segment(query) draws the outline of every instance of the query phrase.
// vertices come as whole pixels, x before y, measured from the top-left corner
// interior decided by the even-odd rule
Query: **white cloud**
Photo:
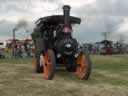
[[[126,0],[97,0],[96,5],[97,3],[97,12],[100,14],[106,15],[121,16],[128,16],[127,9],[128,11],[128,5],[127,7],[128,1]]]
[[[124,18],[124,21],[120,26],[118,30],[119,33],[127,33],[128,35],[128,18]]]
[[[65,4],[71,5],[73,7],[79,7],[90,4],[94,3],[96,0],[62,0],[62,3]]]
[[[4,20],[15,23],[20,19],[23,18],[27,20],[28,21],[34,21],[41,17],[54,14],[62,14],[62,7],[64,4],[68,4],[71,5],[72,9],[71,10],[71,14],[82,18],[82,23],[79,28],[81,28],[77,30],[80,31],[78,35],[83,38],[81,41],[84,39],[84,35],[89,35],[85,33],[88,32],[94,32],[98,33],[103,32],[107,30],[117,32],[115,31],[120,31],[121,34],[127,34],[127,30],[128,23],[127,21],[123,22],[122,20],[125,18],[127,18],[128,14],[127,12],[128,8],[127,3],[128,5],[128,0],[0,0],[0,25]],[[12,30],[5,29],[4,28],[4,32],[6,30],[6,32]],[[111,25],[108,29],[107,25]],[[0,30],[3,30],[2,26],[1,29]],[[9,28],[10,29],[13,27]]]

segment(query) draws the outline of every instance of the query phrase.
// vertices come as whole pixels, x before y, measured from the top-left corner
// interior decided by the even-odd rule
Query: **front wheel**
[[[56,64],[56,60],[55,55],[53,50],[49,49],[45,51],[44,58],[44,63],[43,67],[44,71],[44,76],[46,80],[52,80],[54,76],[55,72]]]
[[[79,79],[84,80],[88,80],[91,73],[91,62],[89,56],[85,51],[81,51],[78,57],[77,58],[77,66],[76,73]]]

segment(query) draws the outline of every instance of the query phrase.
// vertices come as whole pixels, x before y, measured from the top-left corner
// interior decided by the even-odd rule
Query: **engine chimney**
[[[15,34],[16,28],[14,28],[13,31],[13,41],[15,41]]]
[[[68,5],[64,5],[63,8],[64,20],[64,25],[67,26],[69,25],[69,21],[70,11],[70,6]]]

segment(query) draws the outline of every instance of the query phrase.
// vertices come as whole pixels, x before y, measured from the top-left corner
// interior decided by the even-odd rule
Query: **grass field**
[[[34,67],[32,63],[32,59],[31,58],[27,58],[5,59],[0,59],[0,96],[128,96],[128,56],[98,56],[94,55],[96,56],[91,56],[92,64],[93,64],[92,73],[90,79],[87,81],[79,80],[75,74],[76,73],[70,73],[63,70],[57,70],[54,80],[48,81],[43,79],[43,74],[37,74],[33,72]]]

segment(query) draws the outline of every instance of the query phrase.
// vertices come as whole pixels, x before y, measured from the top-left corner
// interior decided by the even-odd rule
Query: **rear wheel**
[[[43,67],[44,71],[44,76],[46,80],[52,80],[54,76],[55,72],[56,64],[56,60],[55,55],[53,50],[49,49],[45,52],[44,59],[44,63]]]
[[[40,56],[41,52],[40,54],[38,53],[36,47],[34,50],[33,63],[34,61],[35,71],[37,73],[42,73],[43,71],[43,64],[40,63],[42,63],[41,60],[43,59],[39,58],[42,56]]]
[[[76,73],[79,79],[84,80],[88,80],[91,72],[91,64],[89,56],[86,52],[83,51],[82,50],[77,58],[77,66]]]

